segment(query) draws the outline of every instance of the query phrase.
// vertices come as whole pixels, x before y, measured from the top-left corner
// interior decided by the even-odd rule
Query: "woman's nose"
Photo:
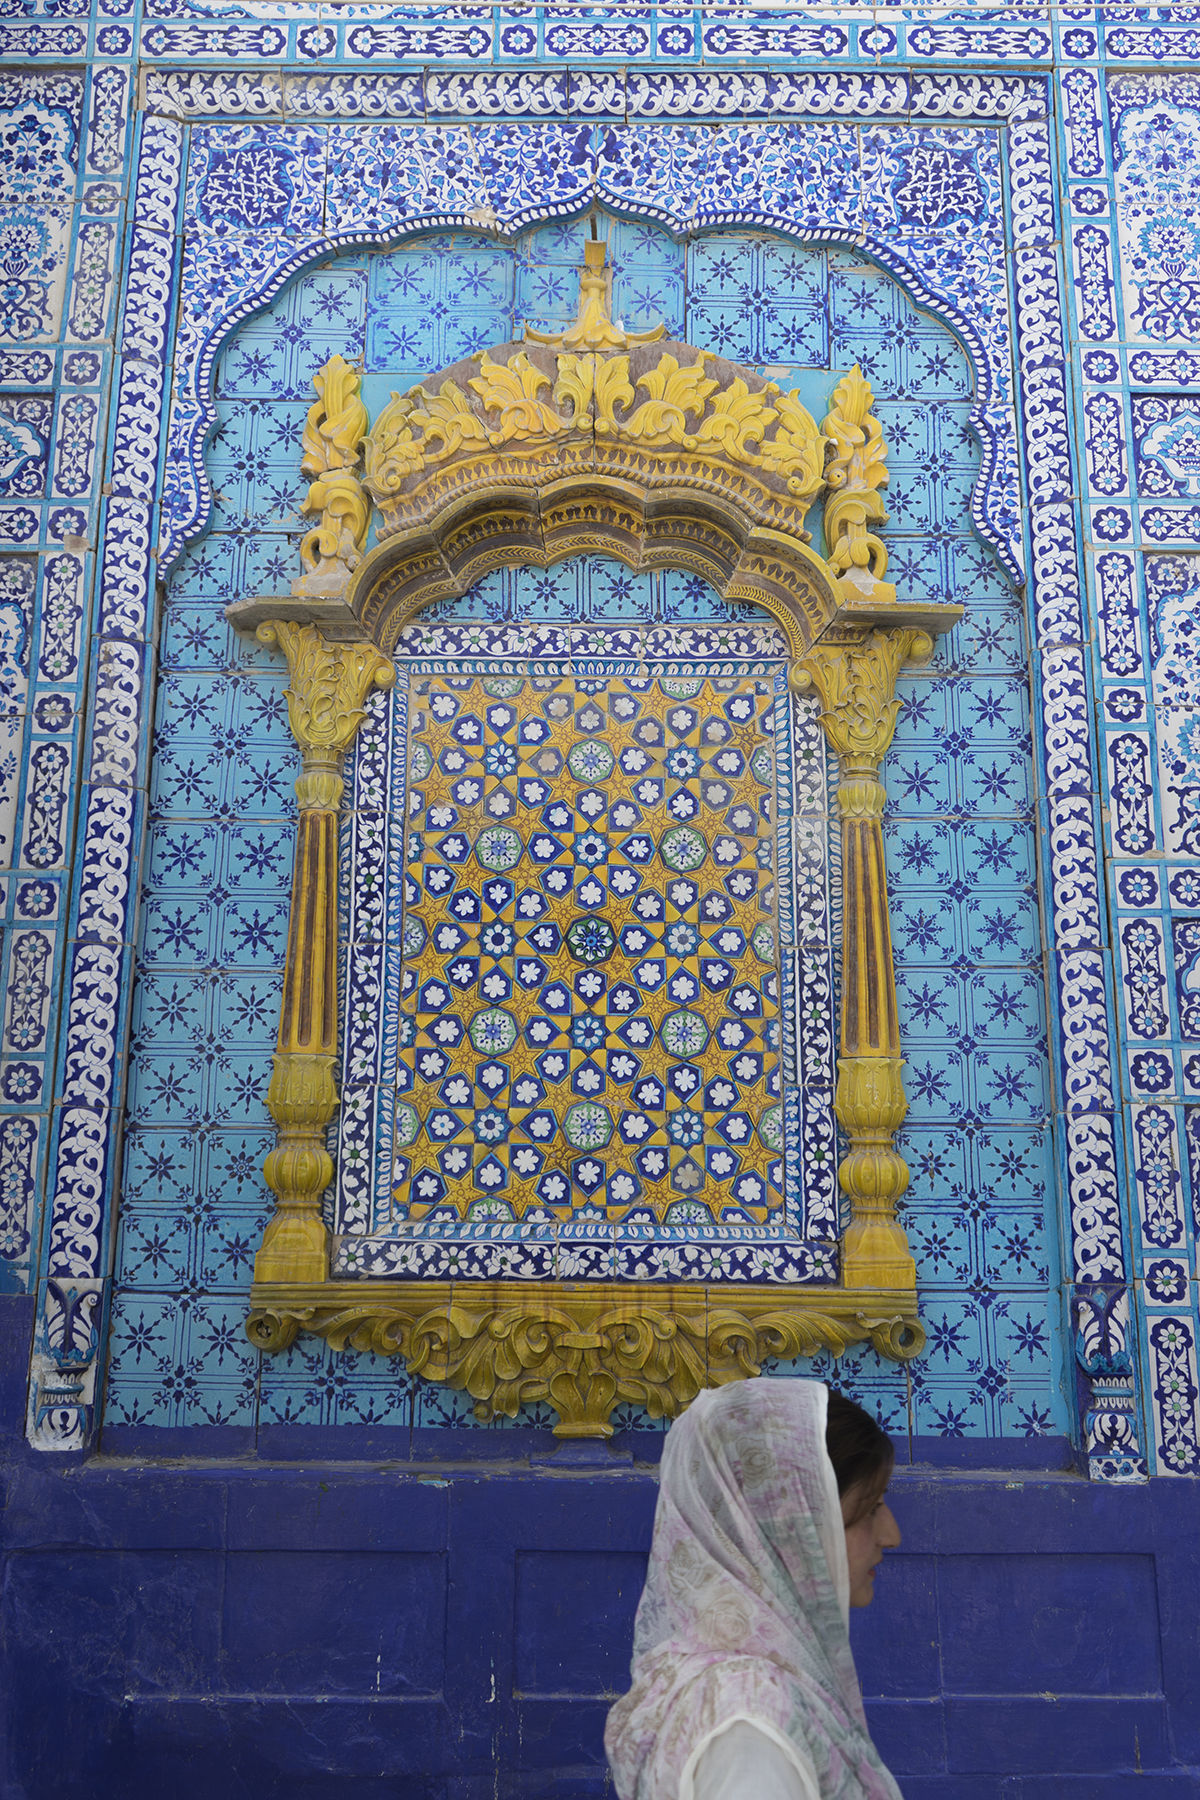
[[[885,1503],[878,1518],[877,1540],[884,1548],[894,1548],[899,1546],[902,1540],[902,1535],[891,1509]]]

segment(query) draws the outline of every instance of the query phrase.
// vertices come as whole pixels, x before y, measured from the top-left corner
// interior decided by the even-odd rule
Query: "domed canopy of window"
[[[377,546],[359,567],[349,597],[362,623],[384,650],[391,650],[405,624],[421,607],[463,592],[491,570],[518,562],[543,567],[582,552],[613,556],[635,569],[680,568],[702,576],[726,598],[760,605],[784,625],[794,654],[805,650],[833,618],[840,604],[838,571],[810,549],[805,514],[825,490],[828,439],[796,397],[754,372],[656,332],[630,333],[609,317],[603,243],[588,243],[577,322],[563,334],[535,333],[466,359],[389,402],[366,437],[364,483],[376,506]]]

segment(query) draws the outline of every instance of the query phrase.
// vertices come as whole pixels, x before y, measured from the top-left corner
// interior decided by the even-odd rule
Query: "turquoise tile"
[[[1049,1081],[1044,1054],[1002,1050],[976,1051],[972,1058],[971,1082],[975,1107],[980,1117],[987,1121],[1024,1120],[1044,1114],[1049,1106]]]
[[[136,981],[132,1019],[134,1043],[190,1049],[205,1026],[208,1014],[209,986],[208,977],[197,974],[153,974],[144,969]]]

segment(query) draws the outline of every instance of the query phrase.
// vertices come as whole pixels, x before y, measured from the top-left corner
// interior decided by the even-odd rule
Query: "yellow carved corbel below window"
[[[857,367],[840,381],[820,431],[794,394],[659,331],[635,337],[610,319],[602,245],[588,245],[576,325],[483,353],[392,399],[369,429],[354,373],[336,358],[321,371],[304,441],[310,511],[321,510],[294,593],[234,605],[230,621],[280,645],[290,663],[289,716],[302,756],[300,823],[278,1051],[268,1102],[280,1134],[265,1171],[277,1203],[256,1267],[248,1334],[264,1350],[280,1350],[306,1330],[335,1345],[402,1355],[414,1373],[468,1390],[482,1419],[542,1400],[557,1408],[559,1436],[609,1436],[612,1408],[626,1400],[670,1418],[704,1387],[756,1373],[762,1362],[870,1341],[884,1356],[909,1358],[922,1348],[912,1257],[894,1211],[909,1175],[892,1139],[906,1113],[883,851],[881,767],[899,711],[895,682],[904,663],[922,659],[962,610],[897,600],[882,539],[887,450],[868,386]],[[675,566],[699,573],[725,596],[766,609],[786,630],[792,688],[818,697],[825,735],[837,755],[844,872],[842,1016],[835,1109],[850,1142],[839,1176],[850,1207],[838,1288],[593,1282],[331,1280],[319,1200],[333,1173],[324,1138],[336,1107],[336,829],[341,757],[355,737],[368,691],[393,679],[386,653],[419,608],[463,591],[496,566],[550,563],[582,553],[616,556],[635,569]],[[825,557],[812,548],[805,515],[823,495]],[[374,504],[378,544],[364,556],[367,505]]]

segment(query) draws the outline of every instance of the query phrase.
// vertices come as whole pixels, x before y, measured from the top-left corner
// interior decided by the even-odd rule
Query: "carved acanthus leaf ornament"
[[[376,530],[381,541],[421,514],[424,482],[465,461],[507,449],[527,473],[573,443],[572,470],[603,470],[614,457],[641,456],[640,472],[651,469],[655,453],[683,451],[691,458],[727,463],[760,476],[760,504],[805,539],[804,513],[823,488],[827,440],[796,395],[738,370],[709,353],[666,339],[662,328],[643,334],[628,333],[608,316],[602,244],[589,244],[578,322],[557,336],[528,330],[523,346],[501,346],[447,372],[437,385],[392,395],[365,442],[365,484],[384,515]],[[679,480],[682,466],[672,461],[673,479]],[[444,499],[445,483],[433,490]]]
[[[666,1289],[602,1283],[479,1284],[474,1283],[383,1283],[373,1292],[354,1284],[330,1284],[324,1292],[257,1289],[247,1328],[251,1341],[266,1352],[285,1349],[304,1331],[325,1337],[335,1350],[353,1349],[403,1357],[412,1374],[468,1391],[480,1421],[515,1415],[522,1404],[549,1402],[560,1415],[554,1433],[562,1438],[606,1438],[612,1435],[611,1411],[622,1402],[644,1406],[653,1418],[674,1418],[702,1389],[757,1375],[765,1358],[786,1360],[826,1350],[840,1356],[853,1343],[867,1343],[888,1359],[905,1360],[919,1354],[925,1340],[912,1295],[827,1289],[800,1292],[749,1286],[739,1292],[681,1285]]]
[[[887,448],[880,421],[874,416],[872,391],[857,364],[836,387],[833,402],[822,429],[835,448],[824,474],[828,490],[824,511],[824,531],[829,562],[842,578],[842,588],[847,600],[885,602],[896,598],[895,586],[882,581],[888,565],[888,552],[881,538],[868,527],[886,523],[888,516],[880,490],[888,483]]]
[[[316,595],[341,592],[361,561],[372,510],[357,473],[361,446],[369,425],[368,413],[360,397],[361,372],[335,354],[313,378],[318,398],[308,411],[303,438],[302,472],[310,478],[310,489],[299,510],[305,515],[320,514],[319,523],[301,540],[300,555],[306,572],[293,587],[296,593]]]

